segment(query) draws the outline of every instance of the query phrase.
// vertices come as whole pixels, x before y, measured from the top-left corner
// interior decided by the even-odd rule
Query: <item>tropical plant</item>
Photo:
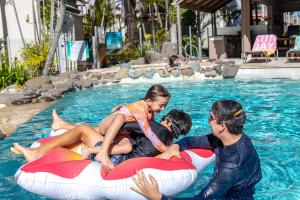
[[[160,49],[163,43],[164,42],[165,42],[168,37],[168,33],[165,28],[163,28],[159,29],[156,33],[156,42],[159,49]]]
[[[22,86],[29,77],[29,76],[24,66],[20,64],[16,64],[16,66],[14,67],[10,67],[9,65],[5,64],[1,64],[0,67],[0,90],[1,90],[10,85],[15,83],[19,86]]]
[[[43,65],[44,67],[49,51],[49,44],[47,40],[36,44],[37,43],[30,43],[26,44],[21,53],[21,54],[23,61],[24,66],[31,72],[32,76],[39,76],[41,75],[43,70]]]

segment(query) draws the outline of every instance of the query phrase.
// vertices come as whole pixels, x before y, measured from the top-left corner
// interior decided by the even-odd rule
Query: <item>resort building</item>
[[[45,27],[42,22],[46,18],[43,18],[43,10],[47,3],[49,7],[50,1],[48,0],[0,0],[0,39],[6,42],[9,48],[10,61],[16,58],[20,59],[20,54],[22,49],[26,43],[34,42],[36,43],[42,40],[45,34],[46,34]],[[64,46],[65,41],[70,40],[80,40],[84,39],[82,18],[81,11],[77,5],[76,0],[68,0],[67,3],[65,20],[60,40],[60,45]],[[55,12],[58,12],[59,4],[60,1],[55,0]]]

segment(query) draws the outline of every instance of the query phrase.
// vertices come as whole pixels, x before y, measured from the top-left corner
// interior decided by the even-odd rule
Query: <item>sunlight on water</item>
[[[242,81],[226,80],[224,81],[206,81],[194,82],[190,81],[170,82],[164,84],[171,93],[172,97],[166,110],[155,118],[157,120],[173,108],[179,108],[189,113],[193,120],[193,126],[190,135],[203,135],[210,132],[207,120],[211,104],[216,100],[222,98],[230,98],[241,102],[247,114],[246,132],[251,138],[257,150],[261,160],[263,175],[262,181],[257,185],[255,198],[261,200],[273,199],[288,200],[295,200],[300,199],[300,108],[300,81],[280,80]],[[100,120],[109,113],[114,106],[121,103],[127,103],[138,100],[144,96],[151,83],[138,84],[127,84],[105,85],[69,94],[25,124],[20,127],[12,136],[1,142],[0,171],[0,199],[41,199],[45,198],[30,193],[17,186],[13,175],[24,162],[21,158],[11,155],[8,149],[14,141],[29,146],[33,141],[47,136],[50,130],[51,120],[51,110],[55,108],[63,118],[73,122],[84,122],[96,126]],[[190,197],[200,192],[210,179],[213,169],[212,165],[200,173],[196,182],[187,190],[177,196],[184,197]]]

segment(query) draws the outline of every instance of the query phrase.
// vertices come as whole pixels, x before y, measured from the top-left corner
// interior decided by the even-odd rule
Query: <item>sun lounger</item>
[[[296,36],[295,41],[294,47],[292,48],[287,51],[286,56],[289,62],[293,56],[294,60],[297,60],[298,57],[300,57],[300,36]]]
[[[253,56],[255,60],[258,56],[266,58],[265,59],[267,64],[270,55],[274,54],[276,60],[278,59],[277,40],[277,39],[276,35],[271,34],[269,35],[258,35],[255,40],[253,47],[251,51],[246,51],[242,52],[242,59],[243,63],[246,63],[248,56],[248,55],[252,55]]]

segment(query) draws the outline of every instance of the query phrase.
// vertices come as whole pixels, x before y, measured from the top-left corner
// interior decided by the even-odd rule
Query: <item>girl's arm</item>
[[[148,115],[147,111],[143,112],[132,112],[132,113],[134,117],[138,123],[141,129],[145,135],[151,142],[155,148],[161,152],[164,152],[167,148],[164,144],[157,136],[152,130],[149,123],[147,113]]]

